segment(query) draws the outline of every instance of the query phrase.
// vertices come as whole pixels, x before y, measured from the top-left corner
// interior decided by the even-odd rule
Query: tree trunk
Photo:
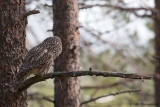
[[[159,15],[155,15],[158,16],[154,19],[154,23],[155,35],[155,54],[156,56],[160,56],[160,14],[157,14]],[[158,107],[160,107],[160,64],[158,64],[156,65],[155,74],[156,78],[154,79],[155,83],[155,99],[157,106]],[[160,10],[160,0],[155,0],[155,9]]]
[[[23,14],[25,11],[25,0],[0,0],[0,107],[25,107],[27,106],[26,101],[26,95],[25,93],[18,98],[18,99],[14,96],[13,92],[14,90],[14,86],[15,76],[18,70],[20,65],[22,62],[23,57],[26,51],[25,44],[25,36],[26,20],[23,16]]]
[[[54,70],[57,71],[64,71],[79,70],[79,35],[77,27],[78,27],[78,1],[76,0],[53,0],[53,11],[54,15],[53,19],[54,21],[54,25],[53,29],[54,35],[58,36],[61,38],[63,46],[62,45],[63,50],[61,54],[55,61]],[[54,97],[55,103],[54,101],[55,107],[78,107],[80,106],[79,97],[80,89],[79,78],[77,77],[66,77],[64,78],[55,78],[55,82],[54,80],[55,86],[55,93]]]

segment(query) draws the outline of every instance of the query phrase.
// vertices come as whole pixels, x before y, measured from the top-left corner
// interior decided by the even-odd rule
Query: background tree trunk
[[[79,70],[79,35],[77,27],[78,27],[78,4],[77,0],[53,0],[53,5],[54,19],[53,17],[54,23],[54,29],[53,27],[54,35],[55,35],[60,37],[62,41],[63,46],[63,50],[61,55],[55,60],[54,70],[57,71],[64,71],[69,70],[67,71],[75,70]],[[55,103],[55,107],[78,107],[80,106],[79,97],[80,88],[79,79],[78,77],[67,77],[63,78],[55,78],[55,93],[54,97]]]
[[[20,65],[22,62],[23,57],[26,51],[25,44],[25,36],[26,20],[23,16],[23,15],[25,11],[25,0],[2,0],[4,1],[0,1],[0,107],[25,107],[27,106],[26,101],[26,94],[21,95],[19,99],[16,99],[14,95],[13,94],[15,76],[18,70]]]
[[[154,23],[155,35],[155,54],[156,56],[160,56],[160,14],[157,14],[159,15],[155,15],[158,16],[154,19]],[[157,105],[157,107],[160,107],[160,64],[158,64],[156,65],[155,74],[156,78],[154,79],[155,83],[155,98]],[[155,9],[160,10],[160,0],[155,0]]]

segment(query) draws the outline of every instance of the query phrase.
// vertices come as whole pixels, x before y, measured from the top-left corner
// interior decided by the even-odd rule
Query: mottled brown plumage
[[[32,74],[34,74],[40,76],[41,76],[48,72],[48,71],[53,60],[61,53],[62,49],[62,45],[61,40],[58,36],[53,36],[55,37],[50,37],[46,39],[41,43],[37,46],[32,48],[27,54],[24,59],[24,61],[20,67],[20,68],[19,72],[17,76],[19,76],[16,78],[24,78],[22,79],[26,78]]]

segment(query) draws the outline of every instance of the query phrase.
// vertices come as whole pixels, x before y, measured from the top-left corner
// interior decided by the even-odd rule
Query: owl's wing
[[[23,63],[20,68],[20,72],[28,72],[30,70],[34,69],[39,68],[45,64],[49,62],[47,61],[50,61],[50,58],[51,60],[53,55],[52,54],[47,51],[49,50],[42,48],[44,47],[35,47],[31,49],[27,54],[24,59]]]

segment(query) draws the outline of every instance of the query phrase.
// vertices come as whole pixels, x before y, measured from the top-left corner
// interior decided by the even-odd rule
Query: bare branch
[[[145,14],[139,15],[139,14],[135,12],[131,12],[136,16],[142,18],[148,17],[149,18],[155,18],[156,16],[151,13],[152,14]]]
[[[54,5],[44,4],[44,6],[52,8],[53,6]]]
[[[46,79],[58,77],[70,77],[85,76],[91,76],[95,75],[96,76],[111,77],[129,78],[132,79],[151,79],[154,77],[152,76],[144,76],[136,74],[126,73],[121,72],[117,72],[101,71],[66,71],[62,72],[57,72],[45,74],[45,75],[41,77],[35,76],[28,79],[24,81],[20,84],[19,85],[18,87],[17,85],[17,89],[15,93],[15,94],[19,95],[18,94],[25,90],[32,85],[38,82],[45,81]]]
[[[108,4],[95,4],[91,5],[81,4],[80,3],[81,7],[80,9],[84,9],[96,7],[96,6],[99,7],[108,7],[121,10],[130,11],[137,11],[141,10],[150,11],[156,13],[158,12],[155,8],[151,8],[147,7],[149,8],[141,7],[136,7],[138,8],[132,7],[124,7],[116,5]]]
[[[37,14],[41,12],[38,10],[31,10],[33,11],[29,11],[23,14],[23,17],[28,17],[30,15]]]
[[[121,94],[128,93],[139,92],[141,90],[137,89],[135,90],[133,90],[123,91],[115,93],[108,94],[94,98],[92,98],[89,100],[85,101],[81,103],[81,106],[88,103],[93,102],[101,98],[107,97],[110,96],[115,96]]]
[[[49,29],[49,30],[46,31],[48,32],[53,32],[53,29]]]
[[[153,13],[159,14],[160,13],[157,9],[149,7],[136,7],[138,8],[134,7],[124,7],[116,5],[108,4],[94,4],[90,5],[82,3],[79,5],[81,6],[80,9],[86,9],[96,7],[107,7],[120,10],[123,11],[132,12],[135,16],[140,17],[145,17],[154,18],[158,16],[152,14]],[[140,15],[135,12],[140,11],[142,10],[146,12],[151,12],[151,14],[145,14],[141,15]]]

